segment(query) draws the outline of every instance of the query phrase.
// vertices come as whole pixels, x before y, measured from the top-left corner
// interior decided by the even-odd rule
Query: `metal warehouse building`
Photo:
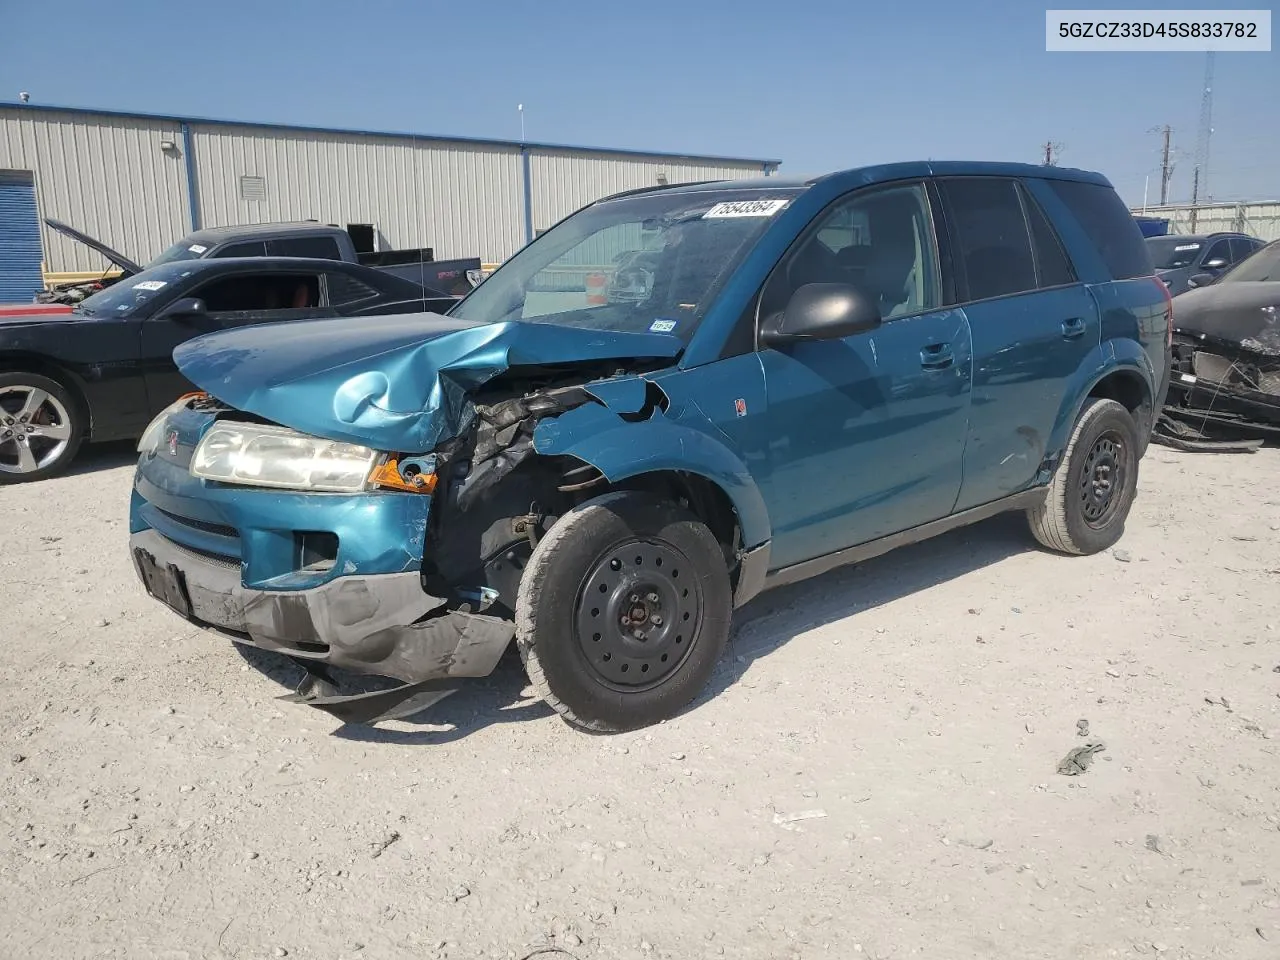
[[[378,249],[433,247],[437,259],[476,256],[487,262],[501,261],[543,229],[592,200],[619,191],[658,184],[769,175],[781,161],[614,150],[510,141],[291,126],[0,103],[0,300],[27,300],[42,285],[41,272],[54,275],[102,271],[103,258],[43,225],[43,217],[59,218],[142,263],[193,229],[247,223],[312,219],[331,224],[373,226]]]

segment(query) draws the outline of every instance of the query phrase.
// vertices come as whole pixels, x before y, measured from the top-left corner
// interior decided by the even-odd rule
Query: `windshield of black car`
[[[722,189],[693,192],[662,191],[597,203],[564,221],[521,250],[452,310],[450,315],[474,321],[522,321],[576,326],[618,332],[669,332],[688,340],[725,280],[768,226],[799,191],[784,188],[745,190]]]
[[[129,317],[156,298],[167,294],[169,285],[182,281],[191,274],[194,268],[182,263],[170,263],[146,270],[139,274],[124,278],[101,291],[85,299],[75,308],[75,312],[91,316]]]
[[[1280,241],[1263,247],[1239,263],[1236,267],[1221,278],[1218,283],[1237,282],[1255,282],[1280,281]]]
[[[1156,270],[1175,269],[1188,266],[1194,262],[1203,246],[1201,242],[1178,237],[1162,237],[1148,240],[1148,245]]]
[[[203,258],[209,249],[207,245],[198,243],[188,238],[184,239],[171,246],[147,264],[146,269],[167,263]]]

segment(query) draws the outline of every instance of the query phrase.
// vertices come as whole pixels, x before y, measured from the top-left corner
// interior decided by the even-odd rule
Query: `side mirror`
[[[1207,286],[1213,284],[1216,278],[1213,275],[1205,273],[1198,273],[1190,277],[1187,285],[1191,288],[1197,288]]]
[[[1228,265],[1228,261],[1223,258],[1215,258],[1205,262],[1201,265],[1207,269],[1222,269]]]
[[[801,340],[828,340],[842,338],[875,330],[882,323],[878,306],[870,297],[855,286],[841,283],[810,283],[802,286],[793,293],[784,311],[768,318],[761,328],[761,342],[769,347]]]
[[[208,310],[205,302],[202,298],[189,297],[180,299],[171,304],[163,313],[161,317],[181,322],[190,322],[207,316]]]

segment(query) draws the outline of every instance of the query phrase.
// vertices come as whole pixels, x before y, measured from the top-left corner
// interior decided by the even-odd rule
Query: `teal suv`
[[[520,251],[447,313],[324,319],[222,331],[185,343],[174,354],[183,377],[199,389],[156,417],[141,444],[131,509],[131,555],[145,589],[183,617],[231,640],[287,654],[308,671],[295,697],[351,722],[411,714],[492,669],[513,642],[537,691],[571,723],[594,730],[629,729],[673,716],[704,687],[727,642],[733,610],[760,593],[1004,511],[1025,512],[1035,539],[1061,554],[1096,554],[1121,537],[1154,419],[1168,389],[1171,306],[1137,226],[1106,179],[1090,172],[1012,164],[918,162],[856,169],[804,181],[779,179],[686,184],[609,196],[573,214]],[[389,678],[371,690],[349,692],[347,673]]]

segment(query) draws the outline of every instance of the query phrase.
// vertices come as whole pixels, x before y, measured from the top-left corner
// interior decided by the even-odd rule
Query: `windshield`
[[[139,274],[125,278],[82,301],[73,312],[91,316],[106,316],[129,317],[137,312],[152,299],[160,295],[170,284],[179,282],[191,274],[192,268],[179,263],[150,268]]]
[[[669,332],[688,340],[722,284],[774,218],[799,191],[786,189],[750,190],[722,189],[696,193],[664,191],[602,202],[577,213],[522,249],[451,311],[453,317],[484,322],[519,320],[622,332]]]
[[[1161,270],[1175,269],[1188,266],[1194,262],[1203,245],[1200,241],[1190,240],[1184,237],[1160,237],[1148,239],[1147,243],[1156,269]]]
[[[1280,281],[1280,240],[1261,248],[1241,262],[1232,270],[1221,277],[1218,283],[1239,282]]]
[[[187,237],[167,249],[147,264],[146,269],[162,264],[202,258],[208,250],[208,246],[193,242]]]

